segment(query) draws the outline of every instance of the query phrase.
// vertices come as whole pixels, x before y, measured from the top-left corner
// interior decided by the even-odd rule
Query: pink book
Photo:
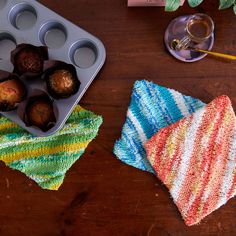
[[[146,6],[165,6],[165,0],[128,0],[128,6],[131,7]],[[182,6],[185,0],[181,0],[181,4]]]

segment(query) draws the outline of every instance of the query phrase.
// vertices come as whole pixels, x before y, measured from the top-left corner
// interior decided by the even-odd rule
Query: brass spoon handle
[[[192,47],[188,46],[189,47],[185,48],[191,50],[204,53],[218,57],[230,60],[236,60],[236,56],[215,52],[205,50]],[[172,40],[170,45],[173,50],[175,50],[179,51],[180,49],[177,47],[180,42],[180,40],[176,39],[174,39]]]
[[[211,55],[222,58],[232,60],[236,60],[236,56],[231,55],[227,54],[220,53],[216,52],[209,51],[196,48],[189,47],[190,50],[196,51],[209,54],[210,55]]]

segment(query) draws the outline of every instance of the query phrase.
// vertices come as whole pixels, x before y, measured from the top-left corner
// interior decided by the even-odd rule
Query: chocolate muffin
[[[22,74],[26,72],[37,73],[38,73],[42,72],[43,68],[43,60],[41,56],[35,49],[31,48],[27,48],[23,49],[17,54],[16,59],[16,68],[19,74]]]
[[[27,74],[34,75],[38,75],[42,73],[43,71],[44,61],[48,59],[48,55],[47,50],[45,47],[38,47],[28,44],[20,44],[12,53],[12,61],[14,65],[14,72],[18,74],[19,75]]]
[[[30,99],[26,107],[26,114],[27,125],[30,126],[35,126],[46,132],[47,131],[53,127],[55,122],[56,122],[56,118],[53,109],[53,103],[49,97],[43,96],[37,96]]]

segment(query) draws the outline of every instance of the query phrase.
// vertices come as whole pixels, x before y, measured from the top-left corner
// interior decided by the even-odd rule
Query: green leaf
[[[188,2],[191,7],[195,7],[199,5],[204,1],[202,0],[188,0]]]
[[[178,9],[180,5],[180,0],[166,0],[166,4],[165,9],[167,11],[174,11]]]
[[[236,5],[235,4],[233,8],[235,15],[236,13]]]
[[[220,0],[220,4],[219,9],[225,9],[230,7],[234,4],[235,0]]]

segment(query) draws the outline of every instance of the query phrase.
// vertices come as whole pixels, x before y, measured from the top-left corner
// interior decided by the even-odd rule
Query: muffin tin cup
[[[5,113],[3,115],[15,122],[36,136],[48,136],[53,134],[62,128],[67,119],[90,85],[105,62],[106,54],[104,46],[100,40],[94,36],[55,13],[36,1],[32,0],[7,0],[0,5],[0,45],[6,45],[0,48],[0,69],[12,72],[13,68],[10,57],[11,51],[15,49],[16,45],[21,43],[30,44],[37,46],[48,46],[49,60],[57,60],[74,65],[79,79],[81,83],[79,90],[76,94],[67,99],[53,100],[58,111],[57,121],[54,127],[45,133],[34,127],[27,127],[18,115],[16,111]],[[46,92],[46,86],[45,82],[38,79],[33,81],[23,79],[29,90],[38,89]]]
[[[0,31],[0,60],[9,60],[10,58],[10,57],[9,50],[10,52],[16,48],[17,42],[13,35],[7,31],[3,32]],[[3,69],[5,68],[0,68]]]
[[[10,22],[16,29],[23,30],[29,29],[34,27],[34,26],[37,21],[37,13],[35,9],[32,5],[25,2],[20,2],[22,3],[15,4],[11,9],[9,13],[9,20]]]
[[[70,59],[72,63],[80,68],[85,69],[89,68],[92,66],[93,66],[97,59],[98,55],[98,49],[93,42],[86,39],[82,39],[73,44],[69,52]]]
[[[67,38],[67,31],[65,27],[62,23],[55,21],[49,21],[47,22],[41,26],[39,33],[39,38],[42,44],[47,46],[48,48],[53,49],[57,49],[62,47],[65,45]]]

